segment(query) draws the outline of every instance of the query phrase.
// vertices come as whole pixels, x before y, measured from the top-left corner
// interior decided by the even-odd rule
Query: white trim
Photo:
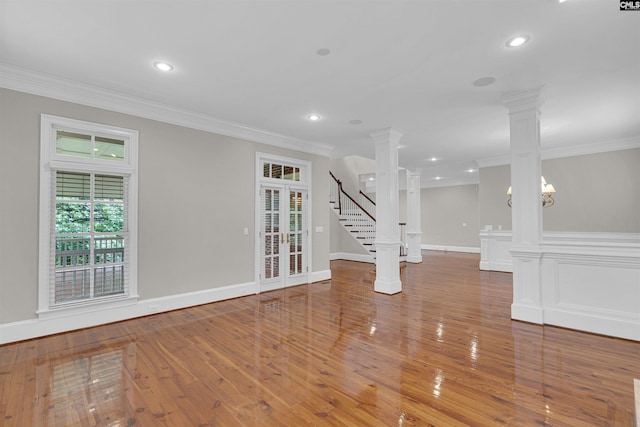
[[[204,114],[182,109],[122,93],[38,72],[0,63],[0,87],[18,91],[104,109],[185,127],[270,145],[328,157],[333,147],[327,144],[295,138]]]
[[[310,274],[309,278],[309,282],[312,283],[323,281],[332,279],[331,278],[331,270],[329,269],[327,270],[315,271]]]
[[[138,184],[137,179],[139,135],[137,130],[118,127],[45,114],[41,114],[40,151],[39,224],[38,293],[37,312],[39,316],[48,317],[67,311],[71,313],[82,311],[79,306],[50,308],[51,252],[51,222],[52,184],[53,180],[52,167],[61,169],[88,172],[115,173],[128,176],[127,211],[127,225],[128,269],[127,274],[128,296],[122,299],[88,300],[85,304],[98,310],[126,306],[137,299],[137,247],[138,205]],[[125,139],[125,161],[118,165],[93,159],[80,159],[56,155],[55,140],[56,130],[68,128],[92,134],[114,135]]]
[[[245,283],[162,297],[139,301],[139,303],[113,309],[94,309],[90,312],[76,313],[65,316],[60,316],[43,319],[36,319],[0,324],[0,344],[4,344],[34,338],[121,321],[174,310],[255,294],[255,283]]]
[[[551,149],[542,149],[540,153],[543,160],[570,157],[631,149],[640,148],[640,137],[629,138],[607,141],[589,144],[585,144],[569,147],[563,147]],[[497,166],[509,165],[511,161],[511,154],[504,155],[475,160],[481,168]]]
[[[310,278],[313,270],[312,259],[312,248],[313,244],[312,221],[312,162],[305,160],[276,155],[262,152],[255,152],[255,194],[254,225],[255,229],[254,238],[254,279],[256,286],[256,293],[280,288],[293,286],[311,282]],[[303,259],[306,263],[307,272],[292,278],[290,283],[287,283],[287,277],[282,277],[283,283],[278,282],[261,288],[261,246],[260,242],[261,218],[261,191],[263,186],[280,187],[284,190],[298,190],[306,192],[307,199],[305,224],[307,228],[307,234],[303,251]],[[263,165],[265,161],[285,164],[300,167],[301,181],[292,181],[280,179],[263,178]]]
[[[634,379],[634,391],[635,399],[634,397],[635,405],[635,414],[636,426],[640,426],[640,379]]]
[[[375,264],[375,258],[371,255],[358,254],[342,252],[337,252],[335,253],[331,253],[329,259],[332,260],[344,260],[360,262],[371,263]]]
[[[480,253],[480,247],[466,247],[456,246],[438,245],[434,245],[422,244],[421,247],[422,250],[428,250],[445,251],[471,253]]]

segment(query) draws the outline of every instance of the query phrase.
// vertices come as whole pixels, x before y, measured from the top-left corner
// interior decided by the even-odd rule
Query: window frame
[[[138,208],[138,131],[96,123],[88,122],[45,114],[41,114],[40,156],[39,223],[39,249],[38,308],[37,313],[40,318],[53,317],[103,309],[120,307],[137,303],[138,298],[137,289],[137,238]],[[72,304],[50,305],[51,276],[55,271],[55,251],[51,243],[51,233],[55,233],[55,221],[51,218],[52,200],[55,190],[55,171],[64,171],[95,174],[107,174],[121,176],[128,180],[126,199],[127,223],[124,232],[128,233],[128,264],[124,274],[128,280],[128,293],[110,298],[92,298],[77,301]],[[86,158],[64,155],[56,153],[56,134],[59,130],[99,136],[123,139],[125,143],[125,157],[123,161],[104,160],[92,157]]]

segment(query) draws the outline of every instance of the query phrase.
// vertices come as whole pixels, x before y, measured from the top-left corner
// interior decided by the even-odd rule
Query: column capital
[[[516,113],[533,109],[539,110],[544,100],[543,86],[534,89],[512,92],[508,93],[502,97],[502,101],[507,107],[510,113]]]
[[[375,143],[388,142],[398,142],[406,133],[403,131],[390,127],[383,129],[370,133],[370,137],[374,140]]]

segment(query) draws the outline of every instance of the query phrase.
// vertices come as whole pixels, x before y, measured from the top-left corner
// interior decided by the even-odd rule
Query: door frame
[[[260,236],[261,222],[260,214],[261,208],[261,196],[260,191],[263,184],[270,185],[282,186],[282,190],[289,190],[284,186],[288,186],[291,189],[297,189],[306,191],[307,195],[307,214],[306,223],[307,233],[306,240],[303,247],[303,252],[306,259],[308,268],[303,277],[302,281],[298,280],[293,284],[288,284],[285,276],[283,279],[283,287],[294,286],[304,283],[310,283],[310,279],[312,271],[312,235],[311,231],[312,227],[312,163],[308,161],[265,153],[260,152],[256,152],[255,169],[255,204],[254,215],[255,219],[254,228],[254,275],[256,294],[261,293],[261,240]],[[264,162],[284,164],[300,168],[300,181],[295,181],[282,179],[264,178],[263,173],[263,166]]]

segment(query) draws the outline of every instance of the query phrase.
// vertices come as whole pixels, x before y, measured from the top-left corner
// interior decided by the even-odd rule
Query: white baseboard
[[[422,244],[421,247],[422,250],[427,250],[448,251],[455,252],[476,253],[480,253],[480,247],[467,247],[457,246],[435,245],[430,245]]]
[[[312,272],[309,277],[309,282],[311,283],[318,282],[331,279],[331,271],[332,270],[328,269],[327,270],[317,271]]]
[[[540,307],[525,305],[526,304],[513,303],[511,306],[511,319],[537,324],[543,324],[544,322],[543,309]]]
[[[495,271],[506,272],[513,273],[513,267],[511,262],[491,261],[481,261],[479,265],[480,270],[487,271]]]
[[[91,311],[79,312],[56,315],[49,313],[47,318],[38,318],[8,323],[0,325],[0,344],[15,342],[80,329],[111,323],[194,306],[255,294],[258,286],[253,282],[232,285],[200,291],[143,300],[122,307],[110,308],[97,308]],[[331,270],[313,271],[309,276],[309,283],[331,279]]]
[[[544,323],[572,329],[590,332],[603,335],[614,336],[629,340],[640,341],[640,322],[635,319],[625,318],[618,313],[603,313],[604,310],[591,310],[591,312],[583,313],[577,310],[552,308],[544,308]]]
[[[258,286],[253,282],[227,286],[200,291],[138,301],[138,303],[122,307],[107,309],[97,309],[93,311],[68,315],[52,316],[45,319],[38,318],[8,323],[0,325],[0,344],[4,344],[19,341],[80,329],[121,321],[144,316],[209,303],[249,295],[255,294]],[[321,275],[327,273],[317,272]]]
[[[361,262],[370,263],[375,263],[375,259],[370,255],[357,254],[341,252],[335,253],[330,253],[330,260],[345,260]]]

